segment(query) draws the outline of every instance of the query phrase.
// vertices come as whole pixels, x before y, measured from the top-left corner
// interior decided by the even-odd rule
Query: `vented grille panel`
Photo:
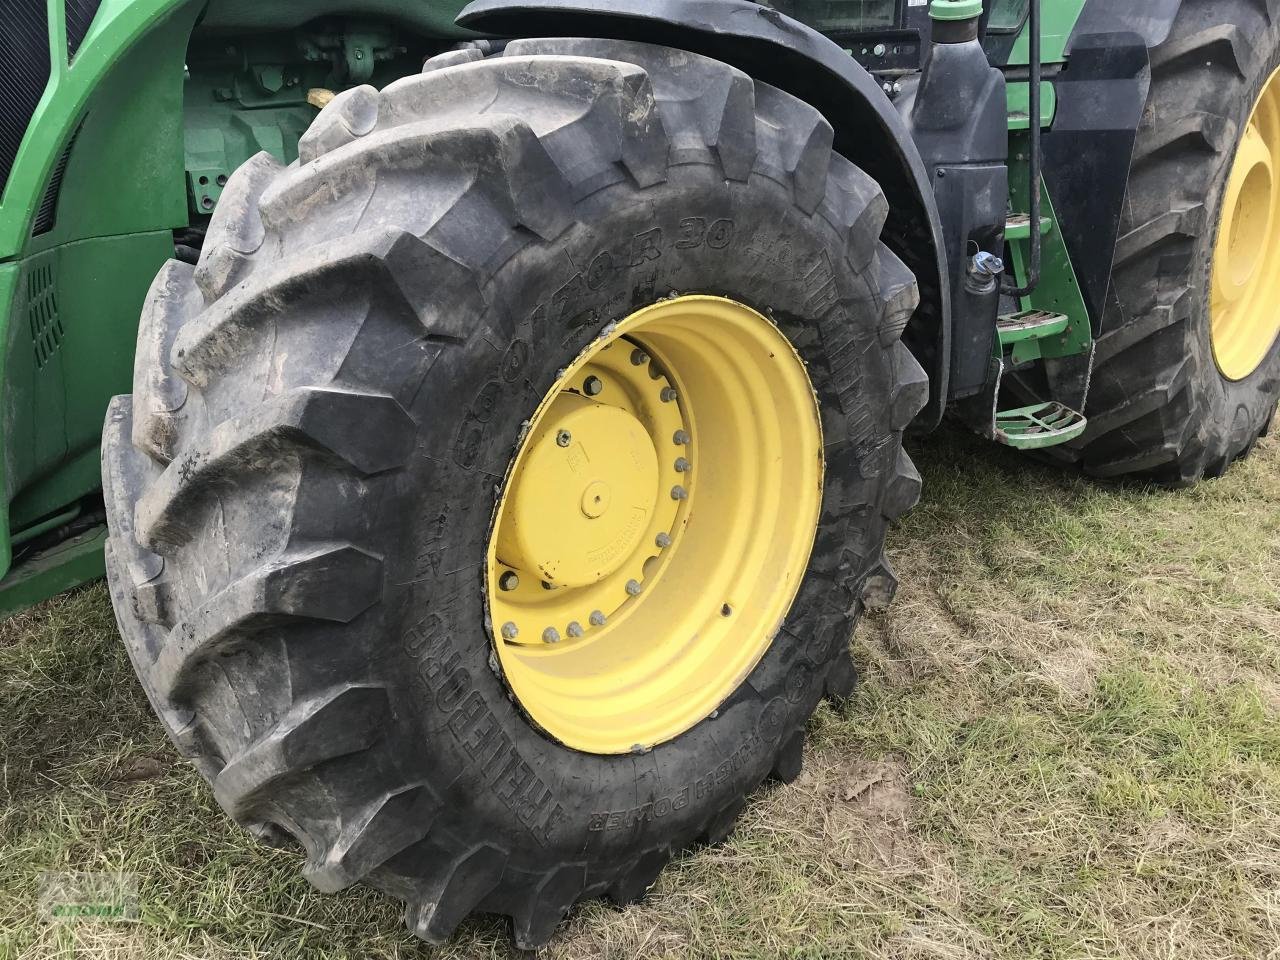
[[[57,203],[65,170],[77,137],[81,128],[77,127],[54,167],[41,200],[33,226],[32,235],[40,235],[52,229],[56,221]]]
[[[56,300],[56,280],[52,261],[46,261],[32,266],[27,274],[27,314],[37,367],[44,368],[58,351],[62,343],[65,333]]]
[[[68,62],[73,61],[80,46],[90,27],[102,0],[66,0],[65,4],[66,26],[68,53]]]
[[[7,183],[15,158],[30,120],[50,77],[49,43],[45,0],[3,0],[0,4],[0,189]]]

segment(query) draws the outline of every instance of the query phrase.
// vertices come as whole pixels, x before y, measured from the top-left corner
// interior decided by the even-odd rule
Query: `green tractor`
[[[847,700],[856,680],[848,642],[862,611],[889,603],[897,582],[883,551],[886,526],[916,503],[921,484],[901,441],[950,417],[988,438],[1095,476],[1179,486],[1222,474],[1268,430],[1280,396],[1280,3],[1256,0],[826,0],[339,0],[9,0],[0,15],[0,54],[9,76],[0,110],[0,315],[4,320],[0,601],[7,613],[106,572],[122,636],[155,712],[230,815],[264,839],[301,845],[307,878],[327,892],[365,881],[404,900],[410,930],[440,943],[473,911],[510,916],[518,947],[539,947],[581,899],[636,900],[681,848],[722,839],[759,783],[798,775],[807,720],[821,700]]]

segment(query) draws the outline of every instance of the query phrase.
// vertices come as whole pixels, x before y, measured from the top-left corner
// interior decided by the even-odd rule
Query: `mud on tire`
[[[509,915],[519,947],[542,945],[575,901],[601,895],[623,904],[639,897],[680,847],[725,837],[749,794],[765,779],[798,775],[805,724],[821,697],[846,698],[855,680],[847,643],[865,600],[891,597],[894,578],[882,554],[885,525],[916,502],[920,480],[901,446],[901,433],[928,397],[924,372],[897,339],[918,298],[912,276],[878,240],[888,207],[876,184],[831,150],[832,129],[813,109],[716,61],[656,47],[584,39],[513,42],[502,58],[430,63],[422,76],[341,93],[318,117],[288,169],[259,154],[228,183],[197,267],[171,261],[152,286],[140,331],[134,395],[115,399],[105,424],[104,475],[112,527],[107,563],[118,622],[143,685],[179,749],[200,768],[225,811],[255,831],[285,830],[305,848],[307,878],[327,892],[364,880],[405,900],[409,928],[437,943],[474,911]],[[497,491],[526,419],[558,374],[608,323],[675,291],[727,295],[769,313],[805,359],[820,400],[828,461],[820,528],[799,598],[763,661],[712,718],[641,756],[593,756],[565,749],[529,726],[496,673],[484,607],[483,561]]]

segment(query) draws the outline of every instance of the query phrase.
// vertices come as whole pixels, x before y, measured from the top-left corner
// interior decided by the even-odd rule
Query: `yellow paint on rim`
[[[1241,381],[1253,373],[1267,356],[1280,333],[1280,182],[1280,71],[1276,71],[1264,85],[1239,144],[1224,194],[1212,273],[1211,306],[1211,336],[1216,362],[1224,378]]]
[[[670,740],[704,720],[741,684],[765,654],[796,597],[812,551],[821,503],[824,462],[818,404],[802,359],[771,321],[747,306],[719,297],[686,296],[654,304],[618,323],[574,361],[539,405],[509,471],[488,548],[487,597],[496,653],[510,690],[533,721],[564,745],[593,754],[622,754]]]

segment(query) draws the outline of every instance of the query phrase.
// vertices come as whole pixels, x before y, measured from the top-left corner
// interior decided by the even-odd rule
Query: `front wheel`
[[[338,96],[318,117],[289,169],[261,155],[231,178],[197,268],[171,262],[153,285],[143,322],[134,395],[112,404],[104,440],[105,481],[112,523],[108,568],[119,624],[144,686],[179,747],[201,767],[222,807],[247,826],[290,833],[307,851],[306,876],[326,891],[364,880],[404,898],[411,930],[440,942],[473,910],[510,915],[519,947],[542,945],[571,905],[584,897],[638,898],[679,848],[724,836],[758,783],[799,773],[804,725],[822,697],[845,698],[854,683],[848,641],[867,595],[882,598],[893,579],[882,554],[886,524],[916,502],[920,484],[900,435],[927,398],[927,378],[898,337],[917,300],[912,276],[878,240],[887,209],[877,184],[831,150],[832,130],[814,109],[719,62],[653,46],[592,40],[513,42],[504,55]]]

